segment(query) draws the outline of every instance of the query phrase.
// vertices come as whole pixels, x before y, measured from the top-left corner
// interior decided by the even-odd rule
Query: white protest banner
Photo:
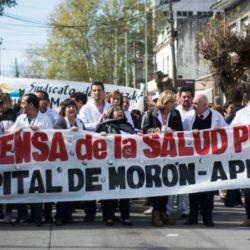
[[[197,133],[187,132],[179,132],[160,134],[136,135],[115,135],[101,136],[100,134],[83,131],[79,132],[74,132],[67,130],[24,131],[20,133],[4,135],[0,137],[0,202],[5,203],[65,201],[144,197],[188,193],[224,189],[250,188],[250,142],[249,137],[250,125],[211,130],[205,130]]]
[[[14,78],[0,77],[0,88],[5,92],[9,93],[13,99],[18,100],[23,94],[28,93],[33,93],[40,90],[47,92],[49,95],[52,106],[59,106],[62,101],[70,97],[74,93],[79,91],[85,93],[89,98],[91,94],[90,86],[91,88],[91,83],[71,81],[53,80],[44,79],[22,78]],[[124,96],[128,96],[130,100],[131,107],[140,107],[143,99],[143,89],[140,90],[138,89],[122,86],[113,85],[109,84],[105,84],[105,90],[107,94],[113,91],[118,89]]]

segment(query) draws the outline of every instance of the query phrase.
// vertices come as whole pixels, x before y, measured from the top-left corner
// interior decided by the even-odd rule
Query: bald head
[[[196,95],[193,100],[193,107],[195,111],[197,114],[201,114],[207,110],[208,106],[208,99],[206,95],[200,94],[198,95]]]

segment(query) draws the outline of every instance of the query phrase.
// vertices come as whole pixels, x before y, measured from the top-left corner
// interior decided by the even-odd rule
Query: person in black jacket
[[[159,97],[155,106],[154,110],[146,112],[143,118],[142,127],[143,133],[158,133],[163,132],[182,131],[183,127],[181,117],[179,111],[175,109],[175,92],[168,90],[164,90]],[[161,226],[174,224],[173,220],[170,220],[166,213],[166,209],[168,200],[168,196],[162,196],[158,197],[152,197],[151,199],[153,204],[152,221],[152,226]]]
[[[5,133],[14,123],[16,119],[16,115],[13,111],[12,106],[12,101],[8,93],[1,93],[0,96],[0,135]],[[15,207],[14,204],[8,204],[6,205],[5,214],[3,214],[2,207],[2,205],[0,205],[0,218],[4,216],[4,221],[8,223],[10,223],[12,219],[12,209]]]
[[[54,129],[70,129],[73,131],[80,129],[84,130],[85,128],[83,123],[80,119],[76,117],[77,115],[77,107],[75,101],[69,98],[69,99],[64,100],[61,105],[61,109],[59,113],[59,117],[55,120],[54,125]],[[59,226],[65,223],[70,223],[72,220],[72,202],[68,201],[69,202],[57,202],[56,206],[56,210],[55,223]]]
[[[133,134],[135,133],[134,129],[131,124],[127,122],[123,111],[121,107],[116,105],[113,105],[107,113],[105,119],[102,123],[101,122],[97,128],[96,132],[99,132],[104,135],[107,134]],[[115,211],[117,204],[117,200],[113,199],[114,200],[102,200],[101,203],[103,215],[103,218],[106,225],[110,226],[114,224],[115,215]],[[130,208],[129,199],[121,199],[119,200],[119,204],[121,215],[122,223],[125,225],[132,225],[132,223],[130,219]]]

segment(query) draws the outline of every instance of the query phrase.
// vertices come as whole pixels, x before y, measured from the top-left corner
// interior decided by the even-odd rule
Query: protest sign
[[[250,154],[249,125],[209,130],[203,130],[196,133],[190,132],[181,132],[140,135],[113,135],[101,136],[100,134],[83,131],[73,132],[69,130],[52,130],[30,131],[26,130],[18,133],[0,136],[0,202],[5,203],[40,202],[108,199],[156,196],[189,193],[225,189],[245,188],[250,187]]]

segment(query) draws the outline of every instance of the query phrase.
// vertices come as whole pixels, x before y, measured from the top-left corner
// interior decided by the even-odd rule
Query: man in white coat
[[[101,82],[97,81],[92,83],[91,88],[91,95],[92,99],[88,101],[86,105],[83,105],[81,109],[80,110],[78,117],[82,120],[87,131],[96,131],[97,126],[101,122],[103,117],[110,107],[110,104],[106,101],[105,100],[105,93],[104,84]],[[90,201],[84,202],[84,206],[86,217],[85,215],[84,221],[86,222],[90,222],[94,221],[95,216],[96,212],[96,201],[94,200],[95,201]]]
[[[249,101],[246,107],[243,108],[236,112],[236,114],[233,120],[230,125],[246,125],[250,123],[250,101]],[[246,189],[244,189],[245,207],[246,215],[247,217],[246,220],[240,225],[246,227],[250,227],[250,189],[248,188]]]
[[[218,112],[208,107],[208,98],[204,95],[201,94],[194,97],[193,102],[193,111],[188,112],[185,116],[183,124],[184,130],[191,130],[195,131],[207,129],[212,128],[218,128],[223,127],[229,125],[225,121],[222,115]],[[212,213],[214,205],[214,192],[209,191],[207,192],[200,192],[189,194],[190,210],[189,216],[188,220],[183,225],[194,225],[198,224],[198,217],[199,209],[202,216],[204,225],[210,227],[214,226],[213,218],[212,217]]]
[[[92,83],[91,88],[91,95],[92,99],[87,102],[87,104],[82,107],[79,113],[79,117],[83,122],[87,131],[96,131],[96,129],[98,125],[102,119],[103,115],[109,110],[110,106],[110,104],[106,101],[105,100],[105,93],[104,84],[101,82],[97,81]]]
[[[190,111],[193,110],[192,104],[193,96],[193,92],[192,88],[188,87],[181,87],[178,93],[179,97],[178,99],[180,104],[175,108],[180,112],[180,113],[182,121],[183,123],[185,115]],[[182,194],[177,196],[177,211],[181,218],[187,219],[188,218],[189,210],[189,195],[187,194]],[[167,212],[170,215],[174,210],[174,199],[175,197],[176,196],[172,195],[168,197]]]
[[[31,129],[35,130],[42,129],[52,129],[53,127],[51,119],[44,113],[39,111],[39,97],[33,93],[29,93],[22,96],[21,106],[23,114],[19,115],[16,120],[14,124],[8,131],[10,132],[14,132],[18,130],[27,129]],[[41,226],[42,222],[43,207],[42,203],[32,203],[31,206],[32,218],[37,226]],[[18,211],[18,215],[17,222],[20,223],[26,222],[28,219],[28,211],[27,204],[23,203],[24,204],[18,204],[17,207]]]

